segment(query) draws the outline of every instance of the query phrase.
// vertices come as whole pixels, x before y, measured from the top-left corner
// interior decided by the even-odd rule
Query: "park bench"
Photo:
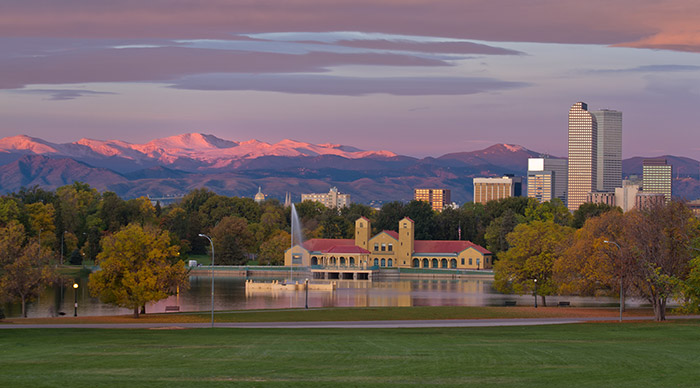
[[[165,308],[165,312],[179,312],[180,310],[180,306],[166,306]]]
[[[558,304],[559,307],[568,307],[570,306],[570,302],[568,301],[560,301]]]
[[[516,305],[516,301],[505,301],[504,304],[506,306],[514,306]]]

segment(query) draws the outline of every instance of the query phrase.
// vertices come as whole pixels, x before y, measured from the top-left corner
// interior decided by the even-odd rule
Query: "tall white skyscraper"
[[[598,156],[597,152],[598,144],[597,119],[589,110],[585,102],[577,102],[570,109],[568,123],[568,176],[567,207],[572,211],[578,210],[579,206],[587,201],[589,192],[597,191],[597,164]]]
[[[527,185],[528,197],[535,198],[540,202],[547,202],[554,198],[559,198],[566,205],[567,177],[567,159],[542,158],[528,158],[528,172]]]
[[[604,109],[590,112],[595,116],[597,123],[597,182],[596,187],[598,191],[614,192],[616,188],[622,187],[622,112],[614,110]]]

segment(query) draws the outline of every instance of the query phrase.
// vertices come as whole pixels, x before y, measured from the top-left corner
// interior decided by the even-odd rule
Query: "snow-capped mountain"
[[[120,171],[128,171],[155,166],[166,166],[188,170],[198,170],[236,167],[241,161],[267,156],[293,157],[333,155],[348,159],[375,158],[390,158],[398,155],[389,151],[365,151],[353,147],[334,144],[314,144],[286,139],[274,144],[253,140],[240,142],[221,139],[216,136],[198,133],[190,133],[153,140],[144,144],[134,144],[119,140],[97,140],[84,138],[72,143],[53,143],[37,138],[21,135],[0,139],[0,153],[21,155],[28,154],[42,155],[50,157],[68,157],[102,167],[107,167]]]

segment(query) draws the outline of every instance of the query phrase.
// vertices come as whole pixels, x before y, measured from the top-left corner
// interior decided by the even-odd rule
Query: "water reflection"
[[[505,301],[516,301],[517,305],[533,305],[534,300],[532,295],[517,296],[497,293],[493,288],[493,280],[480,278],[451,280],[429,279],[356,281],[348,280],[336,280],[337,288],[334,292],[310,290],[308,294],[308,307],[371,307],[394,306],[503,306]],[[305,304],[305,291],[255,292],[246,294],[244,277],[215,277],[215,310],[303,308]],[[165,312],[165,306],[179,306],[181,311],[208,311],[211,305],[211,277],[191,276],[191,288],[169,298],[146,306],[147,313]],[[69,316],[73,315],[74,290],[71,282],[44,290],[37,301],[27,304],[28,317],[45,317],[56,316],[62,313]],[[79,280],[78,296],[78,316],[89,316],[131,314],[131,310],[103,304],[90,296],[87,287],[87,277]],[[618,301],[614,298],[605,298],[555,296],[546,298],[549,305],[555,305],[560,301],[569,301],[575,306],[613,305]],[[6,317],[21,317],[21,304],[4,305]],[[257,281],[271,281],[275,278],[264,278]],[[639,304],[632,301],[631,306]]]

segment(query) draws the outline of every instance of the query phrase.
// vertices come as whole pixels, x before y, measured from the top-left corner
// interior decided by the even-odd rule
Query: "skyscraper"
[[[570,108],[568,123],[568,178],[567,205],[569,210],[576,211],[579,206],[587,201],[588,193],[597,189],[597,150],[598,138],[596,117],[589,111],[586,102],[577,102]]]
[[[547,202],[554,198],[560,198],[565,205],[566,203],[567,177],[567,159],[542,158],[528,158],[528,174],[527,183],[528,197],[535,198],[540,202]]]
[[[672,192],[672,166],[668,164],[666,159],[662,158],[655,158],[651,159],[643,159],[643,193],[655,193],[664,194],[666,203],[667,203],[671,200]]]
[[[596,186],[598,191],[614,192],[615,188],[622,187],[622,112],[614,110],[604,109],[590,112],[595,116],[597,123],[597,181]]]

